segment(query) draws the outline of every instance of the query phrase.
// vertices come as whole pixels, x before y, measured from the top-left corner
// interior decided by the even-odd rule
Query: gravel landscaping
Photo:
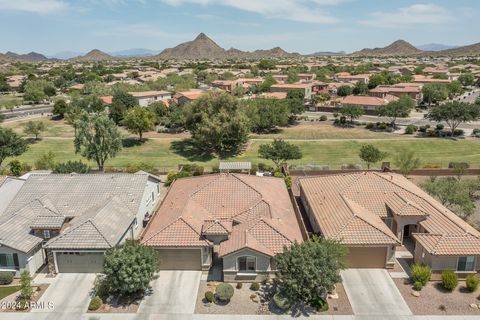
[[[341,283],[337,285],[337,291],[338,299],[328,299],[329,309],[327,312],[319,313],[309,307],[294,307],[287,312],[283,312],[277,308],[270,300],[275,289],[273,284],[260,284],[260,290],[254,291],[250,289],[250,283],[243,283],[241,288],[236,288],[237,283],[232,283],[234,290],[234,294],[229,303],[225,304],[207,303],[205,299],[205,292],[210,291],[214,292],[217,282],[211,282],[201,281],[199,287],[195,309],[195,313],[200,314],[241,314],[245,315],[254,314],[281,314],[285,313],[294,316],[316,314],[326,314],[349,315],[353,314],[352,309]]]
[[[480,289],[473,293],[466,290],[464,281],[459,281],[459,284],[453,292],[448,292],[441,286],[441,282],[436,282],[430,281],[420,292],[420,296],[416,297],[412,295],[412,285],[408,280],[400,279],[393,279],[413,314],[418,315],[480,315],[480,309],[478,308],[480,302],[477,298],[480,293]],[[471,304],[477,305],[477,308],[471,308]]]

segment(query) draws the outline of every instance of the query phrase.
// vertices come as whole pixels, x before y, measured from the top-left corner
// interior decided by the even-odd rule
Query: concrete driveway
[[[345,269],[341,274],[343,280],[343,284],[355,315],[376,316],[387,316],[391,319],[397,317],[412,315],[410,310],[387,271],[383,269]]]
[[[95,279],[95,274],[77,273],[65,273],[59,274],[50,282],[50,285],[40,299],[39,302],[46,307],[39,309],[32,309],[32,312],[43,312],[66,313],[81,314],[86,312],[91,298],[91,292],[93,288],[93,284]],[[49,304],[54,307],[48,308]]]
[[[144,299],[139,307],[138,313],[157,314],[193,314],[195,307],[198,289],[201,276],[201,271],[160,271],[158,279],[153,281],[152,286],[153,292]]]

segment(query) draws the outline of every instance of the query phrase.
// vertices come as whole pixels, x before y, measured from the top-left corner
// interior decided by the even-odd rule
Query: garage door
[[[88,252],[57,252],[56,255],[58,270],[59,273],[96,273],[103,272],[104,254],[95,252],[96,253]]]
[[[387,247],[349,247],[349,252],[347,256],[347,263],[349,268],[385,268],[386,263],[386,259]]]
[[[201,249],[158,249],[160,261],[160,270],[201,270]]]

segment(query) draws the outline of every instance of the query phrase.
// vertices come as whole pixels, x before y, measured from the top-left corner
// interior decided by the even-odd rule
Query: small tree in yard
[[[115,157],[117,153],[121,150],[122,146],[121,136],[115,123],[105,115],[100,115],[90,116],[86,113],[84,113],[75,121],[76,135],[74,140],[75,152],[80,153],[89,160],[95,160],[98,166],[100,171],[103,171],[105,161],[109,158]]]
[[[378,162],[382,160],[386,157],[386,154],[378,149],[372,145],[363,145],[360,150],[359,157],[364,161],[367,163],[367,168],[370,169],[371,164]]]
[[[32,280],[32,277],[31,277],[29,272],[25,270],[21,273],[20,284],[20,295],[21,299],[27,300],[31,300],[30,299],[33,293],[33,289],[31,284]]]
[[[40,133],[46,130],[46,127],[44,122],[40,121],[28,121],[25,125],[24,129],[24,133],[28,135],[33,135],[35,136],[35,140],[38,140]]]
[[[404,118],[409,116],[410,112],[415,106],[415,100],[406,95],[400,97],[399,101],[393,101],[385,105],[379,107],[378,111],[378,115],[384,117],[389,117],[390,121],[393,128],[396,128],[396,119],[400,117],[400,118]]]
[[[440,122],[445,121],[450,128],[452,136],[453,137],[458,126],[463,123],[479,120],[480,116],[480,105],[455,101],[446,103],[430,108],[429,112],[425,117],[430,120]]]
[[[159,269],[159,260],[157,254],[152,248],[144,246],[129,241],[122,245],[108,250],[105,255],[104,272],[106,276],[105,280],[108,287],[108,291],[113,294],[124,295],[128,295],[143,292],[149,287],[149,284],[152,280],[154,275]]]
[[[288,160],[302,159],[302,154],[299,147],[295,145],[285,141],[281,139],[276,139],[270,144],[266,144],[260,145],[259,150],[259,156],[262,158],[272,160],[278,169],[280,169],[280,164]]]
[[[411,150],[403,150],[399,152],[398,152],[394,159],[394,165],[398,168],[402,175],[407,176],[414,170],[421,166],[421,159],[415,156],[415,152]]]
[[[346,104],[347,105],[343,105],[340,111],[340,113],[344,116],[349,118],[350,119],[350,123],[353,125],[355,119],[357,119],[361,117],[364,113],[364,111],[362,107],[354,105],[350,105]]]
[[[313,238],[300,244],[296,243],[289,248],[285,247],[284,251],[276,256],[277,275],[280,282],[280,290],[283,296],[293,303],[302,302],[309,304],[313,304],[326,297],[327,292],[333,289],[336,284],[341,281],[339,271],[345,268],[345,257],[347,253],[347,249],[341,244],[331,240],[327,240],[314,236]]]
[[[139,139],[141,140],[144,132],[153,130],[155,126],[155,122],[158,117],[152,111],[146,108],[139,106],[136,107],[132,108],[125,113],[122,123],[127,129],[127,130],[131,132],[139,135]]]
[[[0,166],[7,157],[18,156],[25,152],[28,148],[27,142],[14,132],[10,129],[5,129],[0,127]]]

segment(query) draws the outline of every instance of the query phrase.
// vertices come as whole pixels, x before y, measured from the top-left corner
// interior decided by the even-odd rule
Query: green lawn
[[[20,286],[0,286],[0,300],[1,300],[6,297],[20,290]]]
[[[292,142],[301,148],[303,155],[302,159],[289,162],[292,164],[305,165],[309,164],[328,165],[332,168],[336,168],[344,164],[362,163],[358,156],[358,152],[361,146],[366,143],[372,144],[381,150],[388,153],[387,161],[391,161],[396,153],[406,149],[413,150],[422,160],[423,165],[435,165],[446,167],[450,161],[468,161],[472,167],[478,167],[480,163],[480,141],[470,139],[457,141],[434,139],[407,139],[403,140],[391,140],[363,141],[359,140],[349,141],[296,141]],[[219,159],[208,155],[201,155],[199,151],[192,150],[180,140],[149,140],[143,144],[123,148],[116,158],[107,161],[106,166],[121,167],[142,162],[149,163],[159,169],[174,168],[180,163],[194,162],[207,166],[213,166],[218,164]],[[45,139],[31,145],[28,151],[17,159],[31,164],[44,152],[51,150],[56,153],[56,161],[61,162],[69,160],[81,159],[81,155],[75,155],[72,140],[68,139]],[[227,159],[234,160],[251,161],[255,163],[269,161],[258,158],[258,146],[266,142],[251,141],[243,154]],[[9,159],[4,162],[8,163]]]

